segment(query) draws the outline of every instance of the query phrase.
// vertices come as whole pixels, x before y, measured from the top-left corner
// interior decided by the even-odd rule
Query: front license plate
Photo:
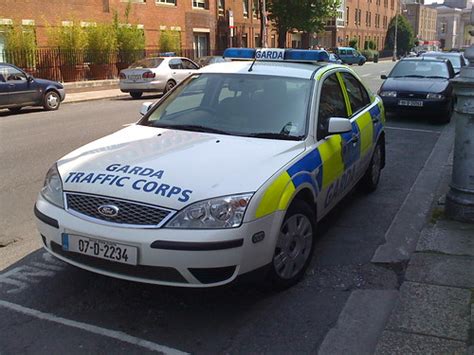
[[[64,233],[62,236],[62,244],[63,250],[69,251],[104,259],[111,261],[133,265],[137,265],[137,248],[132,246],[115,243],[103,240],[68,234]]]
[[[398,105],[405,106],[422,107],[423,107],[423,101],[404,100],[400,100],[398,104]]]

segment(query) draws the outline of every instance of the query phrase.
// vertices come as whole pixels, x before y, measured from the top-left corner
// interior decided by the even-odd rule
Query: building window
[[[155,0],[156,2],[156,4],[161,4],[172,5],[176,6],[176,0]]]
[[[369,26],[369,13],[370,12],[366,11],[365,22],[366,27]]]
[[[259,18],[259,0],[253,0],[252,3],[252,10],[253,18]]]
[[[355,14],[354,12],[355,18],[354,16],[355,21],[354,24],[357,25],[358,23],[358,9],[355,9]]]
[[[218,6],[218,15],[220,16],[224,16],[225,8],[225,0],[217,0]]]
[[[384,0],[384,7],[386,7],[387,9],[388,5],[388,0]]]
[[[394,9],[394,0],[391,0],[391,9]]]
[[[248,18],[249,14],[249,5],[248,1],[250,0],[243,0],[243,16],[246,18]]]
[[[258,34],[257,33],[254,37],[255,45],[255,47],[262,47],[260,35]]]
[[[242,43],[241,42],[241,47],[247,48],[248,46],[248,39],[247,34],[243,34],[241,39]]]
[[[208,9],[207,2],[207,0],[192,0],[192,4],[193,8],[206,9]]]
[[[350,14],[349,11],[349,7],[346,7],[346,25],[349,25]]]

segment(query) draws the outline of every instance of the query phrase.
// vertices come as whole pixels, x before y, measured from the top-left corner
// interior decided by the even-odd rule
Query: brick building
[[[314,37],[313,41],[325,47],[347,46],[350,39],[355,38],[358,40],[358,47],[363,49],[367,41],[371,40],[376,43],[376,49],[381,50],[384,46],[386,34],[390,20],[395,16],[396,10],[400,10],[399,0],[342,0],[336,18],[332,19],[327,23],[326,30],[323,34]]]
[[[181,47],[186,50],[192,49],[195,56],[207,55],[213,50],[221,51],[231,44],[235,46],[251,47],[260,45],[260,13],[258,7],[258,0],[132,0],[129,22],[140,26],[144,31],[147,49],[159,49],[159,42],[160,32],[164,30],[174,30],[180,33]],[[123,15],[128,4],[128,0],[58,0],[51,2],[24,0],[1,0],[0,5],[0,25],[22,24],[34,27],[39,48],[48,47],[47,27],[69,24],[73,21],[78,21],[85,26],[94,23],[104,23],[111,22],[115,11],[124,19]],[[268,38],[269,45],[276,45],[276,34],[270,27]],[[233,17],[235,27],[232,31],[232,43],[229,25],[230,16]],[[0,28],[0,52],[3,48],[3,42]],[[289,35],[287,44],[291,45],[291,35]]]
[[[437,12],[435,9],[431,8],[419,3],[407,3],[405,6],[405,10],[404,15],[410,23],[414,31],[415,38],[421,41],[433,41],[437,40],[437,32],[436,28],[437,22]]]

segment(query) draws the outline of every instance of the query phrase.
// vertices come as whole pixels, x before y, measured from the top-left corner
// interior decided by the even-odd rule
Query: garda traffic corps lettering
[[[176,198],[181,202],[187,202],[192,194],[192,190],[163,183],[159,180],[164,176],[164,171],[145,167],[116,164],[111,164],[104,169],[109,173],[100,173],[92,172],[88,173],[79,171],[70,172],[64,182],[66,183],[87,184],[97,184],[114,186],[122,188],[126,187],[130,187],[135,190],[158,195],[169,198]]]

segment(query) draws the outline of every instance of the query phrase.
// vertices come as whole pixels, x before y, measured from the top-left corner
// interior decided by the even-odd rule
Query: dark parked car
[[[45,110],[57,110],[65,97],[65,91],[63,85],[54,81],[34,78],[20,69],[13,65],[5,63],[0,63],[0,109],[7,108],[13,112],[19,112],[23,106],[43,106]]]
[[[409,111],[414,112],[430,113],[434,121],[445,123],[449,122],[453,111],[454,99],[453,88],[449,80],[455,76],[454,70],[450,61],[445,59],[431,58],[425,57],[423,58],[409,58],[403,59],[397,63],[388,76],[382,74],[381,78],[385,80],[380,89],[379,94],[383,101],[386,112],[390,113],[399,112],[405,112]]]
[[[462,67],[466,66],[466,60],[464,57],[463,53],[457,52],[437,52],[433,51],[431,52],[426,52],[421,55],[424,57],[432,57],[450,60],[456,74],[459,74]]]

